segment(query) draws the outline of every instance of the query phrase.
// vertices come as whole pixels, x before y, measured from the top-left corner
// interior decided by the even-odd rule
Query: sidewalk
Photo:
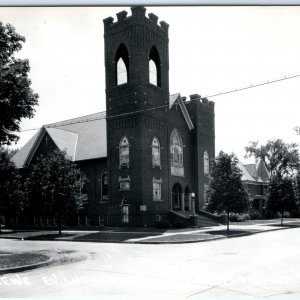
[[[74,230],[63,230],[62,235],[58,236],[58,231],[48,230],[39,231],[35,230],[29,231],[25,231],[2,230],[1,238],[32,240],[46,240],[69,241],[91,242],[126,243],[153,244],[183,243],[200,242],[214,240],[222,238],[228,238],[247,235],[274,230],[287,229],[293,227],[300,227],[300,219],[284,219],[283,226],[280,226],[280,218],[273,220],[262,220],[230,223],[230,232],[227,232],[225,225],[209,227],[195,228],[173,229],[139,228],[103,228],[101,231],[97,230],[86,231]]]
[[[209,241],[225,238],[239,237],[269,231],[286,229],[296,227],[300,227],[300,219],[294,219],[284,220],[283,226],[280,226],[280,219],[273,220],[251,221],[236,223],[230,223],[230,232],[227,232],[225,225],[199,228],[170,229],[166,230],[153,228],[105,228],[101,231],[63,230],[62,235],[58,235],[58,231],[42,230],[20,230],[16,231],[12,230],[4,229],[0,235],[0,239],[17,239],[22,241],[31,240],[44,241],[42,240],[61,241],[91,242],[106,243],[125,243],[148,244],[167,244],[190,243]],[[59,264],[82,260],[88,258],[91,253],[83,253],[74,251],[68,252],[61,251],[51,252],[45,250],[41,252],[7,252],[0,251],[0,275],[14,272],[18,272],[46,266],[53,264]]]

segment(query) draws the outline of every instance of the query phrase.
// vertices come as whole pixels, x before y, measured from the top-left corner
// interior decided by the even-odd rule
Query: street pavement
[[[9,274],[0,276],[0,297],[85,297],[96,297],[100,299],[173,299],[267,299],[300,299],[300,228],[291,228],[283,230],[269,231],[258,234],[227,239],[220,239],[202,243],[174,244],[150,244],[70,242],[64,241],[35,241],[16,239],[0,239],[0,250],[5,251],[35,251],[42,250],[91,252],[90,258],[84,261],[56,266],[51,266],[21,273]]]

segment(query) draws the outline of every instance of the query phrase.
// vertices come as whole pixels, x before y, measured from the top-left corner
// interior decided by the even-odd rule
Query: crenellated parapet
[[[202,104],[202,106],[209,108],[213,110],[214,110],[214,105],[216,104],[212,101],[211,101],[204,97],[202,97],[198,94],[194,94],[190,95],[190,100],[191,102],[196,101],[201,104]]]
[[[168,32],[169,26],[166,22],[162,21],[158,22],[158,16],[150,12],[146,17],[146,8],[142,6],[135,6],[130,8],[132,13],[129,17],[127,11],[122,11],[116,14],[117,19],[115,23],[113,17],[109,17],[103,20],[104,26],[105,34],[113,33],[115,31],[119,31],[121,27],[126,28],[127,25],[130,26],[134,25],[135,22],[141,24],[141,21],[146,26],[152,29],[157,31],[166,36],[168,36]]]

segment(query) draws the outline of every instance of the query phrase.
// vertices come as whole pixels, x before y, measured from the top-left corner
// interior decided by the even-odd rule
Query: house
[[[40,154],[44,154],[55,149],[65,150],[68,156],[78,164],[87,183],[82,189],[86,200],[80,214],[84,218],[92,225],[97,224],[100,218],[105,225],[116,226],[151,226],[160,221],[169,220],[171,215],[186,221],[195,211],[197,215],[202,213],[205,191],[209,185],[210,162],[215,157],[215,140],[214,103],[194,93],[189,99],[178,94],[169,95],[169,61],[168,32],[169,26],[165,21],[158,22],[158,17],[150,12],[147,17],[145,7],[136,6],[131,8],[132,15],[127,17],[127,11],[118,12],[116,21],[111,17],[104,19],[106,94],[106,112],[94,114],[43,126],[32,138],[12,159],[18,167],[25,169],[33,163]]]
[[[257,210],[259,213],[260,217],[262,217],[266,199],[267,199],[269,188],[270,178],[270,174],[266,167],[266,166],[261,159],[257,164],[246,164],[244,165],[239,161],[238,166],[242,172],[242,182],[248,194],[251,201],[251,208]]]

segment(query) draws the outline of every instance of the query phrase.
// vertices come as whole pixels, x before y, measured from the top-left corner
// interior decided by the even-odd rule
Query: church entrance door
[[[172,191],[172,202],[173,210],[182,210],[182,188],[180,184],[176,183],[177,184],[174,184]]]
[[[184,209],[185,211],[189,211],[191,209],[190,200],[190,190],[188,186],[186,186],[184,194]]]

